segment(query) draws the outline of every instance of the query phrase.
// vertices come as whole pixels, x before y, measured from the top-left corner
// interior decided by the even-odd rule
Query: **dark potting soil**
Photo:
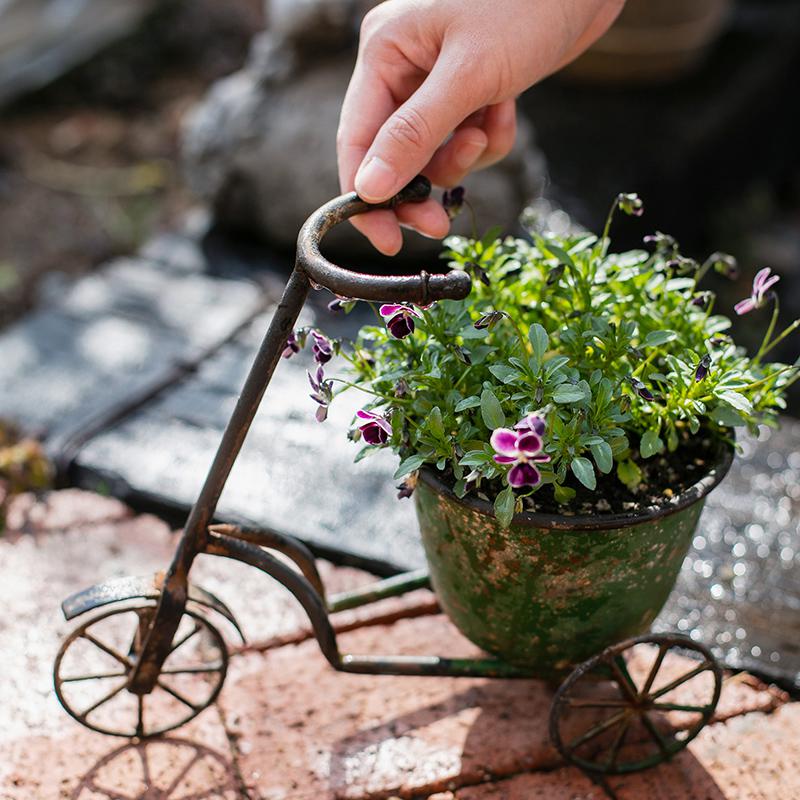
[[[570,474],[565,484],[576,492],[574,499],[567,505],[558,504],[551,486],[544,486],[532,495],[523,499],[524,510],[569,516],[630,514],[646,508],[665,506],[703,477],[716,464],[722,444],[707,434],[691,435],[687,433],[676,450],[646,459],[642,458],[637,450],[633,449],[631,458],[641,470],[642,478],[636,491],[632,491],[616,477],[616,468],[606,476],[597,472],[597,488],[593,491],[583,486]],[[498,481],[496,487],[492,486],[492,496],[504,487]]]

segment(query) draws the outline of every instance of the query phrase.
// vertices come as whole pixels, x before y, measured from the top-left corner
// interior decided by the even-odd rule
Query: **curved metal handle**
[[[373,210],[391,208],[406,202],[421,202],[429,196],[432,184],[425,177],[418,176],[394,197],[385,203],[372,205],[361,200],[354,192],[337,197],[321,207],[311,215],[300,230],[297,245],[297,268],[303,271],[314,284],[328,289],[340,297],[365,300],[392,302],[413,302],[420,305],[443,299],[462,299],[470,293],[471,279],[465,272],[454,270],[446,274],[430,274],[424,271],[416,275],[394,276],[381,276],[359,273],[332,264],[320,254],[320,243],[327,232],[350,217]]]

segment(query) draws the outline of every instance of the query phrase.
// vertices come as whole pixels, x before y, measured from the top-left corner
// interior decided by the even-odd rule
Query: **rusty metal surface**
[[[163,575],[124,576],[107,580],[71,595],[62,602],[62,609],[65,619],[69,621],[85,613],[112,604],[137,599],[158,600]],[[218,613],[222,616],[233,626],[243,643],[247,641],[238,622],[229,607],[217,596],[199,586],[190,583],[188,587],[188,600]]]

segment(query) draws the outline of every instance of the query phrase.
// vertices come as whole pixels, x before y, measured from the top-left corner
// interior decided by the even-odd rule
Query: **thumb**
[[[390,116],[378,131],[355,176],[355,190],[362,199],[374,203],[388,200],[425,168],[437,150],[456,127],[483,104],[471,87],[472,82],[461,76],[453,60],[441,54],[428,76],[414,94]]]

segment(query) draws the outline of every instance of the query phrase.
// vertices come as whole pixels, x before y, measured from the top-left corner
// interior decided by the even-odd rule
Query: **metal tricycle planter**
[[[313,214],[300,231],[296,264],[243,388],[204,485],[188,519],[169,570],[151,577],[115,579],[78,593],[62,603],[67,620],[88,615],[66,639],[57,656],[54,671],[56,693],[68,713],[85,726],[110,735],[143,738],[179,727],[211,704],[221,690],[228,664],[227,644],[211,619],[218,617],[242,634],[230,610],[222,601],[188,581],[197,554],[222,556],[254,566],[278,581],[294,595],[308,615],[323,655],[338,671],[369,674],[522,678],[554,677],[579,664],[555,694],[549,725],[554,744],[567,759],[593,774],[630,772],[660,763],[682,749],[711,718],[719,696],[722,672],[708,649],[686,637],[654,634],[613,644],[646,628],[661,607],[674,581],[699,516],[704,495],[720,480],[730,462],[730,453],[721,454],[717,469],[677,498],[669,509],[637,520],[610,518],[589,523],[578,518],[544,519],[536,515],[520,515],[508,531],[501,531],[482,504],[457,501],[431,477],[423,474],[416,500],[434,587],[445,610],[466,635],[496,657],[466,658],[346,654],[340,651],[330,615],[431,584],[425,570],[397,576],[350,593],[327,597],[312,554],[301,541],[276,531],[213,523],[218,500],[311,286],[324,287],[344,298],[425,304],[442,299],[462,299],[470,292],[470,277],[458,270],[445,275],[373,276],[354,273],[327,262],[318,251],[321,239],[331,227],[354,215],[428,197],[430,184],[420,177],[389,203],[371,207],[352,194],[336,198]],[[672,649],[697,658],[676,675],[658,672]],[[701,685],[686,699],[680,692],[698,678]],[[642,668],[642,648],[649,645]]]

